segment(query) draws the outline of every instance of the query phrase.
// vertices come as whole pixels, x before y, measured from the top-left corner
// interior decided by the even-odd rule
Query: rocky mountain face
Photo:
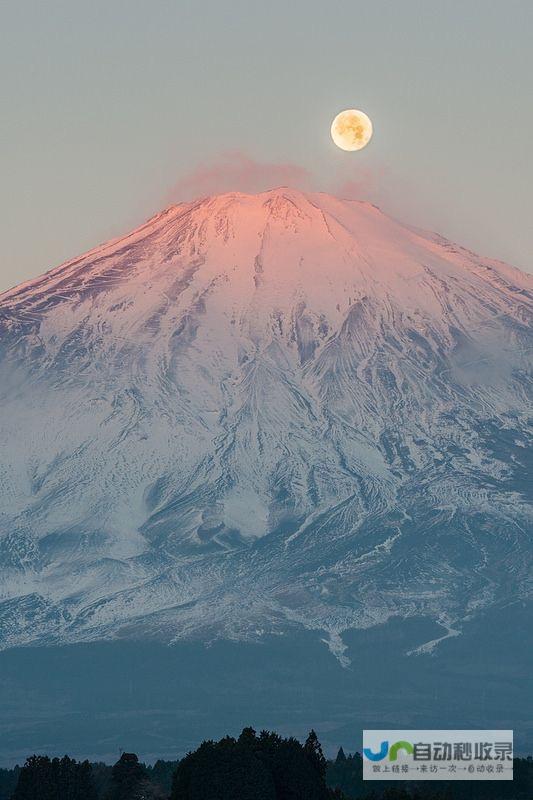
[[[228,194],[170,207],[127,236],[104,245],[0,297],[0,642],[3,648],[32,643],[63,643],[115,638],[173,641],[183,638],[249,640],[300,628],[316,631],[342,663],[348,663],[343,636],[350,629],[369,628],[392,618],[429,617],[442,624],[442,637],[459,635],[466,621],[524,599],[528,593],[532,529],[530,467],[532,282],[530,276],[501,263],[483,258],[440,237],[403,226],[369,204],[282,188],[256,195]],[[419,651],[433,649],[435,641],[420,642]]]

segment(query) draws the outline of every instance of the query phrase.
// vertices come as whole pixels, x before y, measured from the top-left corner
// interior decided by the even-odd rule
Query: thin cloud
[[[258,161],[240,151],[233,151],[222,154],[217,158],[205,164],[200,164],[178,180],[167,196],[167,203],[187,202],[202,197],[233,191],[255,193],[268,190],[279,186],[287,186],[305,191],[324,191],[344,199],[370,201],[381,206],[389,204],[390,185],[394,182],[389,169],[383,166],[368,167],[355,162],[336,169],[321,179],[303,166],[287,162],[278,163]]]
[[[388,185],[391,177],[386,167],[368,167],[354,166],[349,171],[344,170],[342,176],[339,175],[332,181],[330,191],[338,197],[351,200],[368,200],[374,202],[382,201],[386,198]]]
[[[200,165],[177,182],[170,193],[170,202],[179,202],[199,197],[231,191],[238,191],[254,193],[285,185],[305,190],[312,188],[312,176],[306,168],[290,163],[277,163],[259,162],[243,153],[237,151],[224,154],[216,161],[206,165]]]

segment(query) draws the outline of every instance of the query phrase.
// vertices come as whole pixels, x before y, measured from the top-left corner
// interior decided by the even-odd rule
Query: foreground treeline
[[[389,782],[362,782],[362,758],[358,753],[346,756],[341,748],[335,761],[326,761],[316,734],[312,730],[304,745],[293,738],[283,738],[275,733],[264,731],[259,735],[247,727],[237,739],[226,737],[218,742],[208,741],[180,761],[157,761],[152,767],[141,764],[135,754],[124,753],[114,766],[77,761],[68,757],[51,759],[45,756],[31,756],[23,767],[0,771],[0,800],[364,800],[497,800],[533,800],[533,759],[514,759],[514,782],[469,781],[452,783],[434,782],[419,785]]]

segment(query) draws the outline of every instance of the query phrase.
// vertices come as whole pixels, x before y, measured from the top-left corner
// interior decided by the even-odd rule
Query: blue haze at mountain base
[[[19,648],[0,653],[0,758],[2,765],[12,765],[34,752],[71,755],[114,763],[121,750],[136,751],[146,761],[180,756],[204,739],[237,734],[244,725],[273,729],[302,738],[311,727],[316,727],[328,755],[341,745],[348,751],[360,750],[362,729],[383,727],[452,728],[514,728],[516,752],[532,752],[533,732],[527,699],[532,696],[532,683],[530,607],[515,605],[467,627],[465,635],[443,641],[432,655],[406,656],[410,649],[443,633],[433,621],[422,618],[405,620],[395,619],[365,631],[355,630],[344,635],[352,665],[344,669],[323,644],[317,632],[299,632],[258,643],[218,642],[209,647],[195,641],[169,647],[158,643],[116,641],[41,648]]]

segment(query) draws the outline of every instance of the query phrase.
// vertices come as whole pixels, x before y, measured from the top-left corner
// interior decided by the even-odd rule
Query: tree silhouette
[[[335,763],[341,764],[346,761],[346,756],[342,747],[343,746],[341,746],[338,751]]]
[[[179,764],[174,777],[171,794],[171,800],[243,800],[275,800],[276,797],[272,778],[265,766],[255,755],[250,736],[245,735],[242,743],[228,737],[217,743],[209,741],[203,743],[195,752],[188,755]]]
[[[325,782],[327,767],[327,761],[323,753],[319,740],[315,731],[311,730],[304,745],[304,751],[316,770],[321,779]]]
[[[144,800],[148,796],[148,776],[145,767],[140,763],[136,754],[128,753],[123,753],[120,758],[113,767],[110,787],[106,795],[106,800]]]
[[[79,763],[65,755],[62,759],[34,755],[27,760],[24,766],[20,771],[16,788],[12,800],[97,800],[97,794],[93,779],[91,766],[88,761]]]
[[[258,738],[253,728],[245,728],[237,740],[227,737],[217,742],[207,741],[179,763],[173,780],[171,800],[256,800],[328,800],[341,794],[327,791],[324,779],[325,761],[316,734],[310,735],[307,746],[303,747],[295,738],[284,739],[274,732],[262,731]]]

